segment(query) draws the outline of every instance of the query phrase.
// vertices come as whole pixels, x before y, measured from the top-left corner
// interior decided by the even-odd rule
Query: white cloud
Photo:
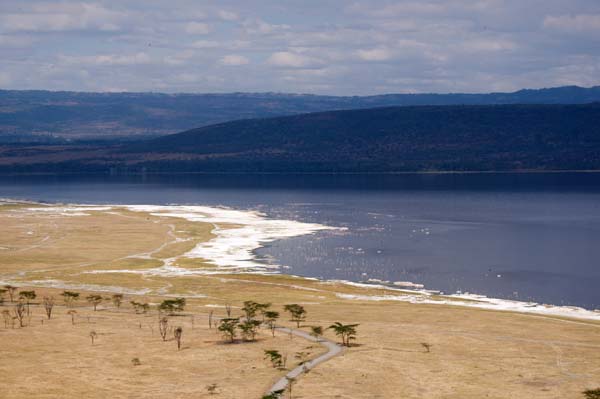
[[[220,18],[225,21],[235,21],[239,19],[239,17],[237,13],[231,11],[225,10],[219,10],[218,13],[217,13]]]
[[[112,11],[98,4],[76,3],[59,3],[47,4],[42,3],[35,4],[30,8],[24,7],[26,11],[13,13],[6,13],[0,16],[0,30],[9,31],[14,31],[48,32],[57,31],[90,30],[97,30],[101,31],[112,32],[120,30],[123,22],[126,17],[123,13]]]
[[[373,49],[367,49],[357,50],[356,54],[363,60],[368,61],[386,61],[392,59],[393,53],[389,49],[383,48],[375,48]]]
[[[478,38],[480,39],[467,40],[462,43],[462,47],[468,51],[481,52],[510,51],[517,48],[517,44],[512,41],[504,39],[492,39]]]
[[[227,55],[223,57],[219,60],[222,65],[233,66],[238,66],[245,65],[249,63],[249,59],[243,56],[239,55],[231,54],[232,55]]]
[[[192,43],[191,46],[195,48],[204,49],[217,48],[221,46],[221,45],[218,41],[206,40],[200,40]]]
[[[279,67],[298,68],[303,68],[312,66],[318,63],[318,60],[315,59],[302,54],[295,53],[287,51],[283,51],[281,52],[275,52],[268,58],[267,63],[271,65]]]
[[[571,33],[584,32],[600,32],[600,14],[582,14],[580,15],[576,15],[546,16],[543,22],[543,27]]]
[[[14,35],[0,35],[0,47],[9,48],[19,48],[31,46],[35,42],[30,37],[19,35],[20,36]]]
[[[125,55],[109,54],[89,56],[64,56],[66,55],[59,56],[59,60],[64,63],[74,65],[86,64],[87,65],[110,66],[118,66],[135,65],[148,64],[152,62],[151,58],[145,52],[140,52],[135,54]]]
[[[205,23],[197,22],[191,22],[187,24],[186,23],[185,30],[188,34],[194,34],[205,35],[211,32],[211,26]]]
[[[247,34],[260,34],[265,35],[287,30],[291,28],[288,24],[271,24],[266,22],[261,19],[250,19],[243,22],[243,26]]]

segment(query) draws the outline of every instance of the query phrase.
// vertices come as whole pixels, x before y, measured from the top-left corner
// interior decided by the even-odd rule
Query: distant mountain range
[[[67,143],[73,140],[136,140],[174,133],[189,129],[240,119],[271,117],[334,110],[398,106],[431,105],[547,104],[580,104],[600,101],[600,86],[588,88],[569,86],[536,90],[522,90],[510,93],[468,94],[395,94],[349,97],[296,94],[256,93],[202,94],[116,93],[55,92],[45,91],[12,91],[0,90],[0,143],[21,142]]]
[[[61,145],[0,146],[0,172],[105,172],[109,171],[150,172],[338,172],[476,171],[571,170],[600,170],[600,103],[572,105],[481,105],[409,106],[322,112],[272,118],[246,119],[207,126],[164,137],[109,146],[93,144]]]

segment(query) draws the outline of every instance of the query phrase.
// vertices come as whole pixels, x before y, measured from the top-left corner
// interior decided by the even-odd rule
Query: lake
[[[379,280],[409,282],[446,293],[467,292],[502,298],[595,308],[600,307],[600,173],[508,173],[492,174],[320,175],[151,175],[129,176],[0,176],[0,197],[52,202],[134,204],[195,204],[259,210],[270,217],[290,219],[347,228],[273,242],[255,252],[262,262],[282,264],[281,272],[304,276],[355,281]]]

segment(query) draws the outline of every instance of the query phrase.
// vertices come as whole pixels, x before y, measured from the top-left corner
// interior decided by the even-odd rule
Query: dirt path
[[[293,369],[275,383],[269,390],[267,394],[280,390],[285,390],[289,383],[289,379],[295,379],[303,373],[332,358],[343,352],[344,348],[338,344],[322,337],[317,338],[304,331],[282,327],[278,327],[275,329],[281,332],[290,333],[310,341],[319,343],[328,349],[329,351]]]

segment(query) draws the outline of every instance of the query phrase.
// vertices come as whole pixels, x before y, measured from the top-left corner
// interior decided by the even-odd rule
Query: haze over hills
[[[600,170],[600,103],[576,105],[472,105],[450,106],[411,106],[322,112],[282,117],[241,120],[208,126],[154,139],[117,145],[111,147],[95,145],[6,147],[0,149],[0,172],[105,172],[109,170],[163,172],[358,172],[580,170]]]
[[[534,90],[522,90],[511,93],[465,94],[395,94],[347,97],[300,94],[254,93],[203,94],[117,93],[102,93],[0,90],[0,142],[32,142],[63,143],[73,140],[89,139],[132,140],[159,136],[232,120],[280,116],[332,110],[369,108],[392,106],[437,105],[542,104],[579,104],[600,101],[600,86],[585,88],[574,86]]]

